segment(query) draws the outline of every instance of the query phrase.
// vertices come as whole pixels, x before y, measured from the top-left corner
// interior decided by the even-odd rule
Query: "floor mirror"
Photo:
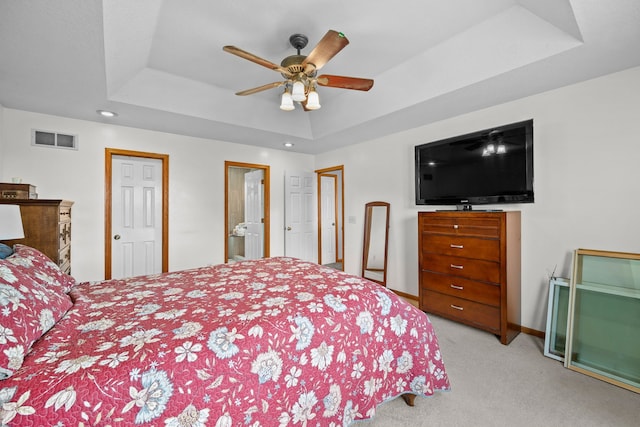
[[[387,261],[389,221],[390,204],[385,202],[377,201],[375,202],[370,202],[365,205],[364,234],[362,277],[363,277],[380,284],[386,286],[387,270]]]

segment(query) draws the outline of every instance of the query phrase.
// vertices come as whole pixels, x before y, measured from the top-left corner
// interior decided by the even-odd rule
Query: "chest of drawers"
[[[71,270],[71,208],[74,202],[62,200],[27,199],[3,199],[0,203],[9,204],[15,204],[20,206],[25,238],[3,242],[10,246],[17,243],[32,247],[39,250],[54,262],[59,265],[63,272],[70,274]]]
[[[419,212],[418,217],[419,249],[419,303],[422,310],[488,331],[498,336],[502,344],[508,344],[520,331],[520,262],[520,211],[498,212],[471,212],[443,211],[439,212]]]

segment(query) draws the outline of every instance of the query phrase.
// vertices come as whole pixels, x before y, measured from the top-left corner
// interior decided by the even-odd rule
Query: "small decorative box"
[[[29,184],[7,183],[0,183],[0,199],[37,199],[38,197],[35,186]]]

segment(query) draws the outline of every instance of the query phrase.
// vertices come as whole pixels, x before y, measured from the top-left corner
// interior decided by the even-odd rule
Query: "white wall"
[[[391,202],[389,278],[388,287],[413,295],[418,295],[417,211],[432,210],[437,207],[416,206],[414,202],[414,145],[532,118],[534,122],[534,143],[535,203],[492,207],[522,211],[522,325],[529,328],[544,331],[549,278],[554,269],[559,277],[570,277],[573,249],[586,248],[640,253],[640,95],[640,67],[446,120],[365,143],[316,156],[316,168],[344,163],[345,201],[345,215],[357,217],[357,224],[345,223],[345,270],[351,273],[360,272],[364,203],[379,200]]]
[[[223,262],[224,250],[224,159],[271,165],[271,255],[284,253],[283,224],[283,178],[285,169],[293,165],[297,171],[344,165],[345,201],[345,271],[360,274],[364,203],[377,200],[391,202],[389,287],[413,295],[418,293],[417,264],[417,211],[433,209],[414,205],[413,170],[413,147],[418,144],[530,118],[534,118],[536,203],[495,207],[522,210],[522,324],[530,328],[544,331],[548,279],[554,268],[559,276],[569,277],[573,250],[579,247],[640,253],[640,228],[637,218],[640,207],[640,67],[579,84],[486,109],[314,157],[227,143],[4,109],[0,132],[0,179],[5,182],[15,175],[36,186],[41,198],[67,198],[75,201],[72,264],[74,275],[82,280],[103,278],[104,232],[104,147],[170,154],[170,270]],[[80,150],[69,151],[30,146],[30,128],[36,128],[79,134]]]
[[[40,198],[73,200],[72,274],[79,280],[96,280],[104,278],[104,203],[105,147],[169,154],[169,270],[175,270],[224,262],[224,160],[269,165],[271,182],[271,255],[282,255],[284,251],[284,171],[294,165],[297,170],[313,171],[313,156],[176,135],[39,114],[4,108],[4,129],[0,128],[0,144],[4,139],[4,149],[0,161],[0,182],[10,182],[11,177],[21,177],[24,183],[35,185]],[[79,135],[79,147],[77,151],[30,146],[30,133],[32,128]]]

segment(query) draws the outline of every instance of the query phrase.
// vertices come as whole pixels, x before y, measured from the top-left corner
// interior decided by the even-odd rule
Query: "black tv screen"
[[[528,120],[415,146],[415,192],[417,205],[454,205],[468,209],[477,204],[530,203],[534,202],[533,173],[533,120]]]

